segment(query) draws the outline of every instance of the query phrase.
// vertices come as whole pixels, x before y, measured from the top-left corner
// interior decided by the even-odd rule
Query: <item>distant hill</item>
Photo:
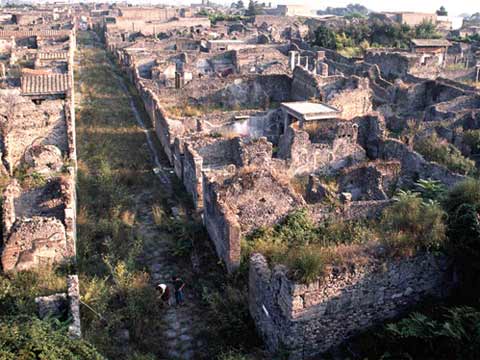
[[[367,16],[370,12],[370,10],[364,6],[360,4],[350,4],[345,7],[328,7],[324,10],[318,10],[317,13],[319,15],[335,15],[339,16],[356,15],[360,15]]]

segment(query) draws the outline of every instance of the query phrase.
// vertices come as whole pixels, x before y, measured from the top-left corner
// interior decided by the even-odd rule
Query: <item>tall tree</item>
[[[254,16],[259,14],[259,6],[257,2],[258,1],[250,0],[248,7],[246,11],[246,15],[249,16]]]
[[[437,15],[440,16],[448,16],[448,13],[445,7],[443,6],[441,6],[436,12]]]
[[[336,35],[334,31],[324,26],[320,26],[316,29],[315,34],[315,40],[314,44],[319,46],[322,47],[335,50],[337,48]]]

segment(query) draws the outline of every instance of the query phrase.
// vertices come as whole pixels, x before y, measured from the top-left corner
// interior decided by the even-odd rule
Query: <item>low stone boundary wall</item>
[[[357,333],[379,322],[400,315],[410,307],[429,297],[442,298],[451,291],[453,284],[449,263],[445,257],[424,253],[413,257],[400,259],[371,260],[367,264],[330,268],[324,279],[306,285],[295,283],[287,277],[287,269],[279,264],[271,270],[262,254],[253,254],[250,260],[249,281],[249,308],[257,328],[267,347],[272,352],[282,349],[288,352],[289,360],[317,358],[322,353],[341,343]]]

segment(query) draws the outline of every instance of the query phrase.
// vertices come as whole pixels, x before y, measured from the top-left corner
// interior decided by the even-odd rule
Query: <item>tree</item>
[[[248,7],[245,14],[248,16],[255,16],[259,14],[260,12],[260,6],[259,6],[257,1],[251,0],[250,1]]]
[[[423,22],[415,27],[415,37],[419,39],[432,39],[440,37],[436,30],[436,25],[431,21],[423,21]]]
[[[472,179],[468,179],[455,185],[449,192],[447,197],[444,202],[444,206],[448,214],[447,235],[449,239],[449,247],[457,262],[463,270],[464,274],[467,278],[467,281],[474,280],[470,277],[478,278],[477,274],[480,268],[480,181]]]
[[[437,15],[440,16],[448,16],[448,12],[446,10],[444,6],[441,6],[436,12]]]
[[[237,2],[232,3],[232,8],[240,9],[244,9],[245,8],[244,3],[242,0],[238,0]]]
[[[334,50],[338,48],[337,47],[336,35],[334,31],[324,26],[319,26],[315,31],[315,40],[314,45]]]

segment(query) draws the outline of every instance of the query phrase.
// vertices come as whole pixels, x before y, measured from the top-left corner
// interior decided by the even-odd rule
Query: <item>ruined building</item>
[[[159,140],[175,172],[192,198],[220,258],[230,273],[239,267],[242,258],[241,241],[259,228],[274,226],[295,210],[306,209],[313,220],[376,218],[389,205],[396,190],[412,187],[418,179],[436,179],[449,187],[465,178],[463,174],[427,159],[413,149],[409,142],[393,134],[406,130],[412,119],[423,126],[419,137],[436,130],[447,142],[461,144],[461,134],[455,130],[460,125],[466,129],[478,129],[478,93],[473,88],[449,79],[423,77],[424,71],[414,69],[437,61],[439,72],[449,58],[448,50],[442,51],[440,63],[436,51],[425,56],[427,45],[418,42],[416,52],[387,51],[366,53],[364,61],[346,58],[328,49],[311,48],[298,37],[274,37],[275,30],[260,23],[234,31],[235,39],[226,27],[217,41],[206,40],[214,31],[205,27],[199,34],[194,27],[180,31],[174,28],[162,38],[145,37],[134,39],[112,26],[103,27],[107,47],[139,92]],[[355,249],[354,257],[364,259],[358,266],[329,268],[324,277],[309,284],[296,283],[282,264],[271,268],[262,254],[255,254],[250,258],[249,307],[258,329],[269,350],[287,349],[291,359],[314,358],[370,326],[399,314],[428,296],[444,297],[453,286],[448,260],[428,253],[422,253],[407,259],[384,259],[380,247],[369,244]],[[325,181],[334,179],[335,189],[328,188]],[[298,191],[298,183],[305,184],[304,191]],[[259,34],[265,35],[260,45]]]

